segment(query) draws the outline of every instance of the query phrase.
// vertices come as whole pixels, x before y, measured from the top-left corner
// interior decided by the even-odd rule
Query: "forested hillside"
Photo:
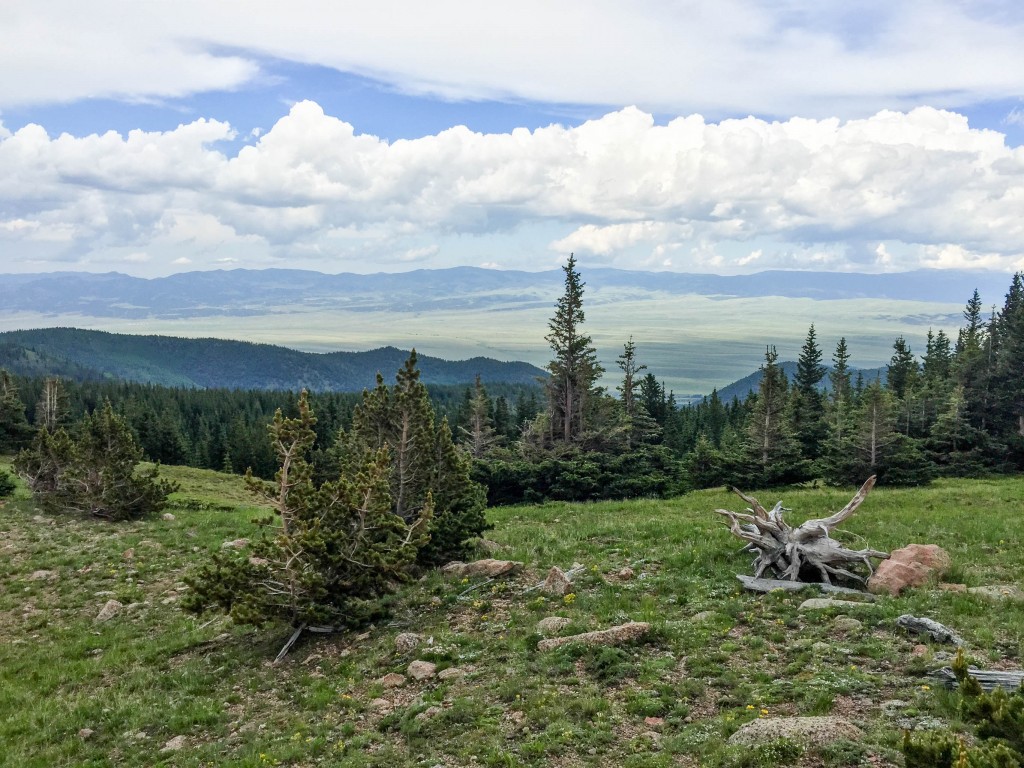
[[[107,378],[168,386],[208,388],[356,392],[373,385],[377,371],[389,373],[400,368],[409,352],[390,347],[363,352],[308,353],[282,347],[221,339],[194,339],[166,336],[119,334],[69,328],[49,328],[0,333],[0,367],[24,376],[58,375],[80,380]],[[533,384],[545,374],[539,368],[523,362],[504,362],[481,357],[456,362],[420,355],[420,367],[425,383],[439,385],[470,384],[478,374],[491,382]]]

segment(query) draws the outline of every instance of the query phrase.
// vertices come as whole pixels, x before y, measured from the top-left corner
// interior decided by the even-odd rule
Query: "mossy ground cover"
[[[42,516],[23,492],[0,510],[0,764],[11,766],[446,766],[897,765],[904,727],[961,727],[950,697],[927,676],[945,648],[905,636],[894,621],[903,612],[934,618],[961,632],[973,660],[985,667],[1019,667],[1024,649],[1024,605],[926,588],[883,599],[856,615],[862,626],[839,633],[834,614],[799,613],[804,594],[756,595],[740,591],[733,574],[748,572],[748,560],[711,510],[743,506],[723,491],[698,492],[674,500],[519,507],[490,510],[500,557],[524,561],[528,571],[508,581],[446,580],[434,572],[399,590],[389,620],[360,633],[305,637],[282,664],[270,663],[289,633],[283,626],[254,631],[219,616],[191,617],[179,609],[186,569],[226,540],[254,535],[254,509],[238,478],[205,471],[166,468],[182,486],[169,509],[176,519],[114,524]],[[876,489],[844,530],[849,542],[886,550],[912,542],[941,544],[951,554],[955,568],[949,579],[972,585],[1024,583],[1023,479],[944,481],[915,490]],[[845,715],[866,730],[867,740],[812,752],[782,741],[754,749],[728,747],[727,736],[754,717],[829,713]],[[568,647],[545,653],[536,651],[538,620],[555,614],[572,620],[564,635],[639,620],[654,625],[646,640],[621,648]],[[853,491],[807,488],[757,494],[764,503],[783,498],[795,521],[841,507]],[[566,568],[575,562],[586,566],[569,597],[556,599],[528,591],[552,564]],[[387,688],[379,680],[420,658],[464,674]],[[403,654],[393,642],[399,632],[417,632],[424,642]],[[95,622],[101,607],[112,598],[126,606],[113,620]],[[162,753],[165,743],[183,735],[184,747]],[[629,565],[633,578],[617,575]]]

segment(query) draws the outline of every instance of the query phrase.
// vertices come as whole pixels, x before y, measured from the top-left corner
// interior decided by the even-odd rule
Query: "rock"
[[[557,634],[567,626],[572,623],[570,619],[564,617],[554,616],[549,616],[540,620],[537,625],[537,630],[540,634],[547,635]]]
[[[133,548],[129,548],[122,553],[122,558],[126,560],[130,560],[134,559],[135,553]]]
[[[169,605],[175,603],[178,599],[178,595],[170,595],[162,599],[161,602],[162,605]]]
[[[948,583],[944,582],[938,584],[938,588],[943,591],[962,593],[968,591],[966,584],[954,583]]]
[[[161,519],[165,521],[173,521],[177,518],[171,513],[167,512],[167,513],[162,514]]]
[[[405,676],[397,673],[388,673],[377,681],[379,683],[386,688],[396,688],[404,686],[406,682]]]
[[[477,549],[486,554],[492,555],[501,550],[502,549],[502,545],[494,541],[483,538],[476,540],[475,545]]]
[[[862,611],[866,609],[874,609],[874,604],[852,601],[840,600],[829,598],[810,598],[802,602],[798,609],[799,612],[818,611],[832,609],[839,611]]]
[[[897,625],[914,634],[923,634],[927,635],[936,642],[963,645],[963,639],[954,631],[940,623],[927,618],[915,617],[909,614],[905,614],[897,618]]]
[[[817,641],[811,645],[810,650],[815,657],[827,656],[832,653],[833,649],[832,645],[823,641]]]
[[[94,734],[94,730],[89,728],[83,728],[78,731],[78,735],[82,740],[86,740],[90,738]]]
[[[751,721],[742,727],[728,739],[728,744],[741,745],[753,745],[765,743],[783,738],[813,746],[823,746],[839,740],[861,741],[865,733],[844,718],[835,716],[816,716],[814,717],[796,717],[764,718]]]
[[[434,717],[442,711],[440,707],[432,706],[426,710],[416,715],[414,719],[419,722],[424,722]]]
[[[422,640],[421,635],[414,633],[401,633],[395,637],[395,642],[396,650],[403,655],[412,651],[421,644]]]
[[[714,619],[719,615],[713,611],[703,611],[696,614],[690,618],[690,621],[694,623],[703,623]]]
[[[388,700],[381,698],[375,698],[368,703],[371,710],[380,711],[390,710],[392,705]]]
[[[56,571],[46,570],[35,570],[29,577],[29,581],[52,580],[57,579],[58,575]]]
[[[650,625],[645,622],[629,622],[629,623],[602,630],[564,637],[547,639],[540,641],[537,647],[539,651],[544,652],[571,643],[580,643],[586,645],[616,645],[632,641],[645,635],[650,629]]]
[[[407,669],[407,674],[415,680],[422,681],[434,676],[436,673],[436,665],[431,662],[417,660],[410,663]]]
[[[563,571],[557,566],[553,566],[549,571],[547,576],[540,589],[543,593],[559,597],[563,597],[572,590],[572,583]]]
[[[923,644],[917,644],[912,648],[911,653],[912,656],[918,657],[926,655],[928,652],[928,646]]]
[[[651,716],[645,717],[644,723],[647,727],[651,728],[655,728],[663,726],[664,722],[664,718]]]
[[[862,627],[862,622],[854,618],[846,616],[839,616],[833,621],[832,626],[835,631],[842,634],[846,634],[859,631]]]
[[[249,545],[249,538],[239,538],[239,539],[224,541],[221,546],[221,549],[241,549]]]
[[[484,559],[470,563],[452,562],[442,567],[442,574],[459,578],[471,578],[478,577],[493,578],[501,576],[513,575],[522,570],[524,566],[522,562],[491,559]]]
[[[633,579],[635,574],[633,568],[626,566],[620,570],[615,574],[617,578],[623,581],[627,581]]]
[[[978,595],[985,598],[998,601],[1002,600],[1011,601],[1024,601],[1024,591],[1015,585],[988,585],[969,588],[967,592],[971,594]]]
[[[879,594],[897,595],[906,588],[921,586],[933,578],[940,577],[950,570],[951,562],[949,555],[941,547],[931,544],[927,545],[911,544],[906,547],[892,551],[889,559],[881,562],[867,584],[869,591]]]
[[[443,603],[442,599],[438,596],[433,596],[430,600],[430,605],[433,607],[440,607]]]
[[[185,736],[180,735],[168,740],[160,751],[163,752],[168,752],[177,751],[183,748],[187,745],[187,740]]]
[[[105,622],[119,614],[124,607],[122,603],[114,599],[111,599],[105,604],[94,620],[98,622]]]
[[[456,667],[449,667],[439,672],[437,676],[440,680],[445,681],[449,680],[460,679],[465,676],[467,672],[464,668]]]

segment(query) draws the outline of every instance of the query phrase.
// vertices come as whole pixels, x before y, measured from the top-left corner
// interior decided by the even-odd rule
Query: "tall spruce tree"
[[[814,324],[809,329],[798,359],[797,368],[792,390],[790,411],[794,436],[799,444],[802,457],[806,460],[813,462],[821,455],[828,430],[824,409],[824,395],[821,390],[820,384],[828,370],[822,363],[822,352],[818,346]]]
[[[1014,448],[1018,460],[1024,463],[1024,382],[1024,273],[1017,272],[1014,276],[1003,307],[994,322],[995,362],[993,372],[993,388],[995,411],[1002,426],[1002,430]]]
[[[493,426],[492,414],[492,404],[479,375],[476,375],[474,389],[470,393],[465,416],[465,424],[459,427],[462,438],[461,442],[471,457],[478,459],[483,457],[502,441],[503,437]]]
[[[777,365],[778,355],[774,345],[766,348],[765,361],[760,370],[762,374],[757,395],[752,405],[747,425],[747,451],[756,481],[766,484],[792,481],[802,474],[799,447],[793,436],[789,420],[786,413],[789,398],[787,377],[781,367]]]
[[[61,427],[65,427],[70,423],[71,417],[70,401],[65,386],[59,377],[48,377],[43,382],[42,391],[36,405],[34,417],[34,421],[37,428],[45,428],[52,433]]]
[[[597,381],[603,372],[590,336],[584,334],[582,328],[585,318],[583,307],[583,291],[585,284],[576,268],[576,261],[572,253],[564,267],[564,293],[557,301],[555,314],[548,323],[549,332],[546,338],[553,353],[553,358],[546,367],[550,375],[546,382],[549,421],[552,439],[569,444],[585,433],[587,408]]]

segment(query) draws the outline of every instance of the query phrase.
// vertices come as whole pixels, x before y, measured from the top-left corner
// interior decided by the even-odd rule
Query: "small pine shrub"
[[[962,737],[946,732],[936,732],[920,735],[905,734],[903,748],[907,768],[1020,768],[1024,763],[1024,686],[1011,694],[999,687],[987,693],[970,674],[966,659],[961,648],[952,666],[959,685],[958,710],[964,721],[974,725],[979,742],[969,746]]]

